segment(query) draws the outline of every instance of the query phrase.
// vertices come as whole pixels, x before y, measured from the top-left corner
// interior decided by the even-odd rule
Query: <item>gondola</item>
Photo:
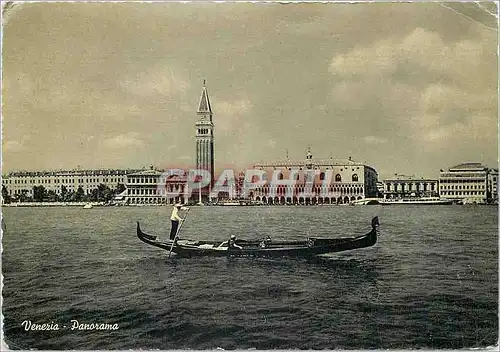
[[[150,235],[142,232],[139,222],[137,222],[137,235],[140,240],[150,245],[171,251],[179,257],[195,257],[210,256],[217,257],[240,256],[275,257],[280,257],[284,256],[293,257],[311,257],[316,255],[358,249],[373,246],[377,240],[377,234],[379,223],[378,217],[374,217],[371,222],[372,228],[370,232],[364,235],[353,237],[348,237],[329,239],[311,237],[300,241],[287,241],[273,240],[268,237],[264,239],[248,240],[239,239],[235,242],[240,248],[230,248],[227,241],[209,241],[197,240],[177,239],[174,244],[172,240],[163,241],[159,241],[156,236]]]

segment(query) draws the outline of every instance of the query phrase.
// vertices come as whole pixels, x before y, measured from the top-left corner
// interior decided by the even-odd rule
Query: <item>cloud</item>
[[[3,143],[3,151],[6,152],[16,153],[17,152],[21,152],[27,149],[25,145],[18,141],[8,141]]]
[[[132,132],[130,133],[118,135],[114,137],[106,139],[102,142],[103,146],[108,149],[118,149],[134,147],[137,148],[141,148],[144,146],[144,142],[140,139],[138,133]]]
[[[408,120],[412,128],[421,133],[413,135],[416,140],[421,139],[427,143],[426,147],[436,147],[441,148],[454,143],[472,141],[483,141],[483,143],[495,143],[496,138],[497,124],[496,112],[497,106],[495,93],[486,91],[480,92],[469,92],[454,86],[442,84],[431,84],[422,91],[419,102],[419,113]]]
[[[143,71],[139,71],[129,75],[120,82],[121,87],[135,95],[144,97],[148,97],[152,95],[170,96],[177,93],[185,93],[189,87],[189,83],[178,74],[174,74],[173,70],[167,66],[154,66]]]
[[[7,141],[3,140],[2,148],[4,153],[6,152],[10,152],[14,153],[21,152],[28,150],[28,143],[31,139],[31,136],[28,134],[22,136],[19,140],[15,140],[15,139]]]
[[[243,99],[231,101],[221,101],[214,99],[215,103],[213,107],[214,112],[217,116],[217,130],[226,133],[239,130],[248,125],[248,122],[245,118],[250,112],[253,106],[250,100],[246,99]]]
[[[393,131],[391,140],[395,135],[413,141],[413,148],[432,150],[452,148],[459,143],[490,145],[494,146],[497,142],[497,108],[496,70],[488,74],[487,67],[493,67],[495,56],[494,52],[487,51],[491,39],[486,35],[482,35],[477,41],[461,38],[454,41],[445,41],[442,36],[428,29],[417,28],[403,36],[394,35],[364,46],[356,47],[346,52],[334,56],[330,62],[328,69],[336,80],[332,91],[336,104],[356,116],[362,116],[366,126],[371,116],[379,115],[386,117],[382,124]],[[363,137],[366,144],[378,144],[390,140],[383,137],[389,137],[387,131],[385,136],[377,137],[371,136]]]
[[[243,113],[247,113],[252,107],[252,103],[247,99],[239,99],[241,100],[231,101],[232,102],[226,101],[222,101],[217,103],[217,112],[221,114],[230,115],[238,115]]]
[[[380,77],[400,76],[406,80],[413,78],[411,74],[419,71],[421,75],[426,72],[435,74],[439,73],[456,76],[453,78],[468,78],[483,62],[487,54],[484,50],[483,43],[466,39],[457,42],[445,43],[439,34],[422,28],[417,28],[404,37],[394,36],[390,38],[377,41],[369,46],[355,48],[347,52],[334,56],[329,64],[329,72],[337,76],[345,78],[364,77]]]
[[[375,136],[365,136],[363,139],[365,143],[370,144],[382,144],[387,142],[387,140],[388,139]]]

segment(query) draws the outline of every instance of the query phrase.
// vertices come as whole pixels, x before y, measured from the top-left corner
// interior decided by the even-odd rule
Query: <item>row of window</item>
[[[406,184],[408,185],[402,184],[395,184],[394,187],[390,184],[387,184],[386,191],[393,191],[397,192],[399,191],[403,192],[408,191],[426,191],[429,189],[433,191],[435,188],[436,184],[433,183],[429,185],[425,183],[426,184],[416,184],[415,188],[413,184]]]
[[[461,179],[462,180],[445,179],[441,179],[440,182],[441,183],[482,183],[486,182],[486,180],[483,176],[482,178],[469,179],[465,180]]]
[[[461,196],[480,195],[484,195],[484,190],[483,192],[477,191],[443,191],[442,190],[441,195],[450,195]]]
[[[31,189],[17,189],[15,190],[8,190],[9,195],[18,195],[25,194],[30,196],[33,194],[33,190]],[[52,192],[53,190],[56,194],[60,195],[61,194],[61,190],[59,188],[51,189]],[[83,191],[86,194],[91,194],[92,190],[93,189],[87,189]],[[76,188],[70,187],[68,187],[67,191],[76,191]]]
[[[320,194],[326,192],[334,193],[349,194],[364,194],[364,188],[344,188],[330,187],[327,189],[317,187],[309,191],[319,195]],[[286,195],[288,191],[284,188],[277,188],[279,189],[274,188],[268,189],[270,188],[266,188],[261,190],[256,190],[256,193],[260,193],[265,195],[273,193],[280,195]],[[294,188],[293,193],[302,193],[307,189],[303,187]]]
[[[4,182],[6,184],[49,184],[55,183],[53,184],[58,184],[63,183],[61,184],[84,183],[84,182],[91,183],[109,183],[107,182],[115,183],[124,182],[124,178],[105,178],[100,180],[97,178],[85,179],[81,178],[79,179],[39,179],[41,180],[33,179],[11,179],[13,180],[5,179]]]
[[[351,178],[352,183],[353,182],[359,182],[359,178],[357,174],[353,174]],[[342,182],[342,177],[340,174],[336,174],[335,177],[335,182]],[[325,178],[325,174],[326,173],[322,172],[319,175],[319,180],[324,182]],[[277,175],[277,179],[280,180],[284,180],[284,175],[280,171]],[[304,175],[304,179],[306,180],[310,179],[311,176],[314,177],[314,175],[306,173]],[[296,172],[294,180],[298,181],[300,178],[300,174]],[[258,176],[253,176],[252,182],[254,183],[258,182]],[[267,180],[267,177],[265,173],[263,176],[263,180]]]
[[[315,189],[320,189],[324,190],[328,188],[330,190],[334,189],[334,188],[338,189],[345,188],[355,188],[360,186],[362,187],[365,185],[344,184],[346,183],[339,185],[329,184],[331,185],[318,184],[314,184],[311,186]],[[276,185],[266,184],[256,188],[259,189],[286,189],[290,187],[295,189],[308,187],[304,184],[295,185],[291,186],[283,185]]]
[[[147,188],[135,188],[129,189],[129,195],[163,195],[167,193],[165,192],[176,192],[183,193],[185,188],[181,187],[173,187],[170,185],[164,189],[160,189],[154,188],[155,189]]]
[[[138,183],[142,183],[157,184],[158,182],[158,177],[131,177],[130,179],[129,177],[128,183],[133,183],[131,184]]]
[[[130,204],[173,204],[184,201],[179,197],[174,198],[156,197],[132,197],[127,199],[127,203]]]
[[[307,197],[305,198],[301,197],[299,198],[295,197],[291,198],[289,197],[285,199],[285,197],[262,197],[262,200],[259,196],[254,199],[257,201],[261,201],[265,204],[288,204],[286,203],[297,204],[347,204],[353,201],[362,199],[362,197],[354,197],[356,196],[349,197],[347,196],[343,197],[334,198],[336,197],[312,198]]]
[[[209,129],[198,129],[198,134],[211,134],[212,131]]]
[[[486,187],[483,185],[473,185],[475,186],[469,185],[465,186],[465,185],[456,186],[452,185],[453,186],[447,186],[441,185],[441,189],[447,189],[445,190],[456,189],[483,189]]]

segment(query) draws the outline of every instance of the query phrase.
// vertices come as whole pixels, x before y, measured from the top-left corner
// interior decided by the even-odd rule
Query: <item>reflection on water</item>
[[[257,238],[269,235],[274,239],[302,239],[307,236],[326,237],[356,236],[369,231],[371,218],[378,214],[381,223],[379,241],[374,247],[308,259],[280,258],[168,258],[168,252],[141,243],[135,235],[135,221],[140,220],[146,232],[167,237],[169,208],[97,208],[86,210],[62,208],[4,209],[6,232],[3,239],[4,308],[6,340],[13,348],[62,349],[187,349],[238,348],[279,349],[455,348],[487,346],[497,343],[498,281],[498,216],[496,207],[368,207],[307,207],[193,208],[183,230],[183,238],[224,239],[234,232],[241,238]],[[24,331],[20,324],[26,318],[39,323],[55,321],[64,324],[73,319],[88,323],[98,322],[119,323],[119,331]]]

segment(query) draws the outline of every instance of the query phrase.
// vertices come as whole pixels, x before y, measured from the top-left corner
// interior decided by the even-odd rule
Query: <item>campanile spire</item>
[[[212,113],[209,96],[208,93],[206,86],[206,80],[203,80],[203,86],[198,107],[197,114],[202,116],[201,117],[209,120],[212,121]]]
[[[199,119],[196,123],[196,163],[197,169],[202,169],[210,172],[212,181],[214,177],[214,126],[212,118],[213,115],[210,103],[208,92],[206,86],[206,80],[203,80],[203,85],[197,111]]]

